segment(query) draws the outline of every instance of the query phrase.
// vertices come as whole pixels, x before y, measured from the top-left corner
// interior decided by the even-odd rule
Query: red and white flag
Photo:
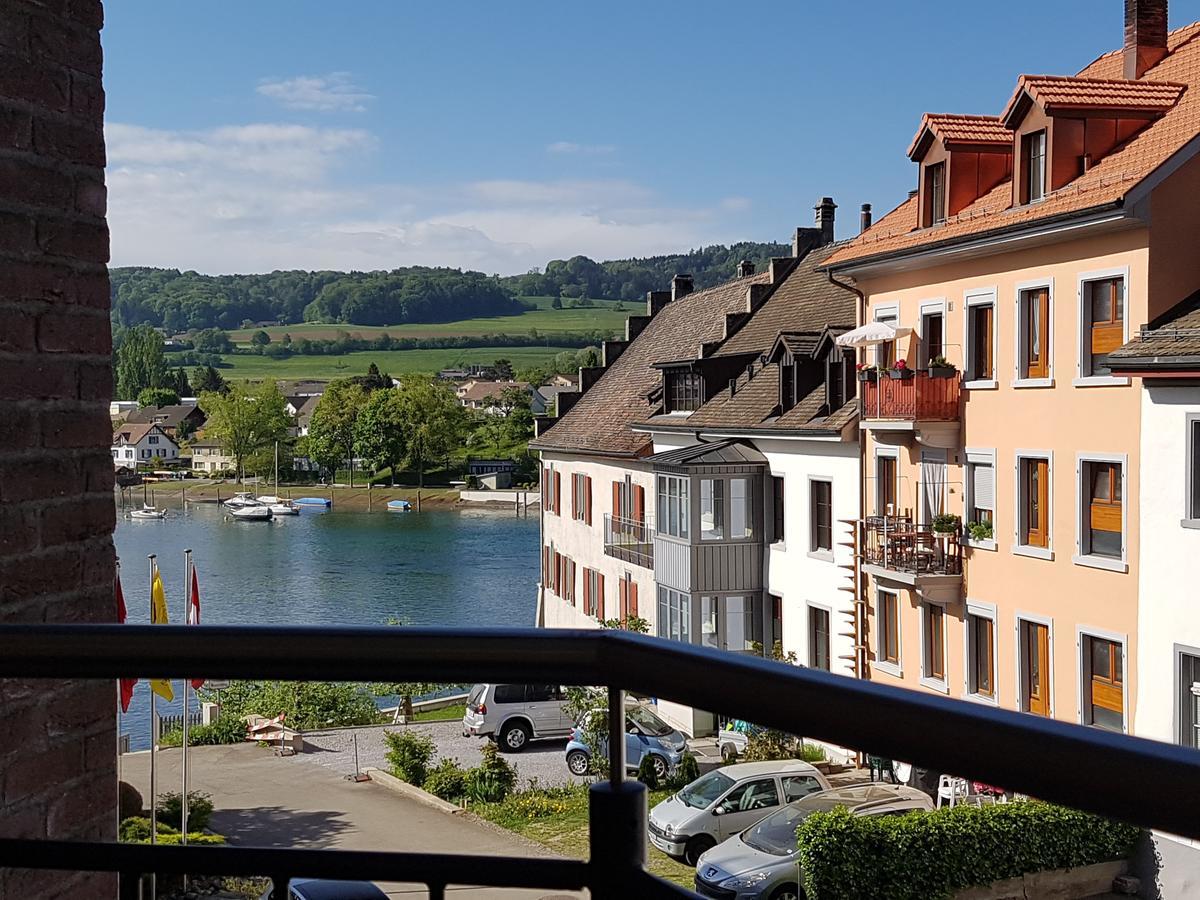
[[[120,704],[122,712],[127,712],[131,702],[137,680],[136,678],[128,679],[119,679]],[[118,622],[122,624],[126,621],[127,611],[122,588],[118,573],[115,577],[115,596]]]
[[[187,604],[185,623],[191,625],[200,625],[200,598],[197,572],[193,564],[191,584]],[[204,679],[191,679],[192,688],[198,690],[204,685]]]

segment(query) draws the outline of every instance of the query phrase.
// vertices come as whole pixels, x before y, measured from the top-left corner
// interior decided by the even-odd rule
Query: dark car
[[[289,887],[288,900],[386,900],[387,896],[382,890],[370,882],[314,879],[292,879]],[[275,900],[274,890],[270,888],[260,896],[260,900]]]

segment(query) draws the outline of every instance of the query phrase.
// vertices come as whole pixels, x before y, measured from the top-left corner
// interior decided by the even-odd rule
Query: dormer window
[[[796,366],[792,363],[780,364],[779,370],[780,374],[780,413],[784,414],[794,407],[796,400]]]
[[[699,408],[703,402],[703,377],[700,372],[689,369],[678,369],[665,371],[665,384],[664,399],[666,412],[691,412]]]
[[[1032,203],[1042,200],[1046,194],[1046,132],[1044,129],[1022,136],[1022,203]]]
[[[924,223],[926,227],[944,222],[946,218],[946,162],[939,162],[925,167],[925,186],[926,192],[925,203],[926,219]]]

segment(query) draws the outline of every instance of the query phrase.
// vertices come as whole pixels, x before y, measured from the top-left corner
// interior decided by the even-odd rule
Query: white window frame
[[[998,388],[998,338],[1000,330],[998,296],[997,290],[995,286],[965,290],[963,296],[964,311],[963,322],[963,358],[964,388],[974,390],[993,390]],[[972,363],[970,355],[972,345],[971,338],[971,311],[974,306],[992,305],[993,311],[993,345],[992,350],[993,370],[991,379],[966,380],[967,374],[971,371]]]
[[[912,368],[928,368],[929,362],[928,351],[924,332],[925,316],[930,315],[940,315],[942,319],[943,341],[943,356],[949,345],[945,342],[948,335],[948,329],[947,302],[945,298],[936,298],[919,302],[918,313],[919,340],[918,349],[918,359]]]
[[[1110,278],[1119,277],[1123,279],[1123,342],[1127,343],[1130,339],[1129,328],[1131,299],[1129,266],[1123,266],[1080,273],[1077,278],[1076,323],[1076,369],[1073,387],[1128,386],[1131,382],[1128,376],[1100,375],[1084,375],[1084,359],[1088,359],[1090,365],[1090,348],[1087,342],[1086,315],[1084,287],[1089,282]]]
[[[590,478],[585,472],[577,471],[571,473],[574,502],[574,507],[572,511],[572,520],[578,522],[587,524],[587,488]]]
[[[999,626],[998,610],[995,604],[981,602],[967,598],[963,626],[964,667],[963,672],[963,695],[965,699],[991,706],[998,706],[1000,697],[998,648]],[[978,618],[989,619],[992,624],[993,693],[991,698],[971,690],[971,675],[974,668],[971,650],[971,626],[969,620],[972,616]]]
[[[874,461],[881,457],[892,458],[895,462],[896,482],[895,487],[896,505],[899,507],[901,497],[900,492],[900,484],[901,480],[899,462],[899,447],[884,447],[876,446],[873,458],[873,467],[874,494],[871,505],[876,508],[876,515],[887,515],[887,510],[879,508],[878,471],[878,464]],[[898,508],[893,512],[898,514]]]
[[[998,495],[997,485],[996,454],[995,448],[965,448],[964,457],[967,464],[964,482],[965,503],[964,508],[964,519],[974,507],[972,465],[986,464],[992,466],[993,476],[993,505],[998,506],[996,499]],[[998,518],[998,509],[992,509],[993,539],[975,540],[967,530],[966,541],[970,547],[992,551],[997,551]]]
[[[805,615],[805,631],[806,637],[805,648],[806,664],[811,668],[817,668],[811,653],[813,636],[811,630],[811,615],[809,611],[812,607],[827,612],[829,624],[829,631],[828,635],[830,651],[829,656],[829,672],[834,671],[834,645],[832,628],[834,627],[834,615],[832,607],[824,603],[808,600],[806,604]]]
[[[1014,520],[1013,543],[1011,550],[1013,554],[1046,560],[1054,560],[1054,490],[1055,484],[1053,451],[1048,449],[1016,449],[1014,456]],[[1022,491],[1021,464],[1024,459],[1047,459],[1047,476],[1049,480],[1047,492],[1048,509],[1047,513],[1048,541],[1046,548],[1023,544],[1021,534],[1022,514],[1023,510]]]
[[[900,307],[898,303],[891,303],[878,306],[872,312],[874,322],[880,322],[886,319],[894,320],[894,326],[898,329],[900,326]],[[880,344],[875,348],[874,355],[874,365],[880,365],[880,348],[884,345]]]
[[[1130,503],[1128,496],[1128,454],[1110,454],[1086,452],[1080,452],[1076,454],[1075,471],[1075,551],[1072,558],[1073,564],[1123,573],[1128,572],[1128,527]],[[1121,468],[1122,523],[1121,538],[1121,558],[1117,559],[1083,552],[1082,545],[1085,512],[1083,475],[1084,463],[1117,463]]]
[[[1016,283],[1014,293],[1014,372],[1011,386],[1015,388],[1042,388],[1054,386],[1055,342],[1054,318],[1055,314],[1054,293],[1054,277],[1049,277]],[[1048,320],[1047,334],[1043,338],[1048,356],[1047,365],[1047,377],[1022,377],[1021,370],[1024,358],[1024,312],[1021,301],[1023,292],[1041,288],[1047,288]]]
[[[808,491],[808,547],[807,556],[816,560],[833,563],[835,558],[836,534],[836,518],[834,514],[834,480],[832,476],[811,475],[807,476]],[[831,546],[828,550],[820,549],[813,549],[815,538],[815,531],[813,517],[813,482],[820,482],[829,484],[830,502],[830,534]]]
[[[877,621],[875,630],[876,636],[876,659],[872,666],[882,672],[898,677],[903,677],[903,656],[902,617],[900,603],[900,591],[876,586],[875,590],[876,612]],[[884,636],[884,632],[881,624],[882,617],[878,600],[881,594],[888,594],[894,597],[896,602],[897,657],[897,661],[893,663],[884,659],[881,644]]]
[[[686,476],[662,473],[655,476],[656,520],[659,533],[679,541],[690,541],[692,531],[691,512],[690,479]],[[658,502],[660,493],[659,486],[660,480],[673,480],[678,482],[678,503],[677,508],[678,516],[673,519],[670,515],[666,515],[666,521],[669,528],[677,524],[678,535],[662,528],[665,510],[658,508],[662,505]],[[687,510],[683,511],[685,493],[687,497]],[[667,494],[669,498],[669,489]]]
[[[1191,515],[1200,511],[1191,509],[1193,492],[1195,485],[1194,462],[1200,453],[1200,440],[1193,439],[1197,424],[1200,423],[1200,413],[1193,412],[1185,415],[1184,457],[1185,465],[1184,482],[1185,488],[1183,516],[1180,523],[1183,528],[1200,529],[1200,515]]]
[[[949,694],[949,681],[948,677],[949,663],[947,648],[948,642],[946,633],[948,616],[945,607],[927,600],[923,600],[918,604],[920,633],[919,638],[920,662],[920,674],[919,683],[924,687],[945,694]],[[929,610],[934,605],[940,606],[942,617],[942,651],[944,672],[942,678],[935,678],[927,673],[926,668],[927,647],[926,642],[926,628]]]
[[[1015,708],[1022,712],[1029,712],[1023,707],[1022,686],[1024,681],[1021,654],[1021,624],[1027,622],[1048,626],[1048,688],[1049,692],[1048,703],[1048,718],[1055,718],[1055,681],[1054,622],[1053,618],[1018,610],[1015,614],[1014,635],[1014,655],[1016,664],[1015,693]]]
[[[1084,658],[1084,637],[1096,638],[1120,644],[1122,649],[1122,734],[1129,734],[1129,694],[1128,667],[1129,661],[1128,634],[1114,632],[1085,625],[1076,625],[1076,661],[1077,665],[1076,692],[1076,722],[1087,727],[1083,713],[1084,683],[1089,661]]]

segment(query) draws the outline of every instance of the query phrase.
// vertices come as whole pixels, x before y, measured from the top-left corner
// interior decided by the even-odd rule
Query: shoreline
[[[328,510],[375,511],[387,512],[387,501],[398,499],[408,500],[416,513],[419,499],[421,510],[465,510],[486,509],[515,511],[516,505],[512,499],[499,499],[492,501],[463,501],[458,488],[434,487],[419,488],[408,486],[365,488],[333,487],[317,485],[279,485],[279,496],[287,498],[313,497],[332,498],[332,505]],[[214,505],[231,497],[237,492],[246,488],[235,483],[193,485],[177,482],[162,482],[139,486],[128,489],[128,506],[122,506],[122,489],[113,489],[119,510],[138,507],[144,495],[154,505],[171,509],[180,509],[186,504]],[[538,506],[539,495],[536,489],[525,493],[533,499],[521,510],[523,514]],[[264,492],[273,491],[272,487],[263,487]]]

